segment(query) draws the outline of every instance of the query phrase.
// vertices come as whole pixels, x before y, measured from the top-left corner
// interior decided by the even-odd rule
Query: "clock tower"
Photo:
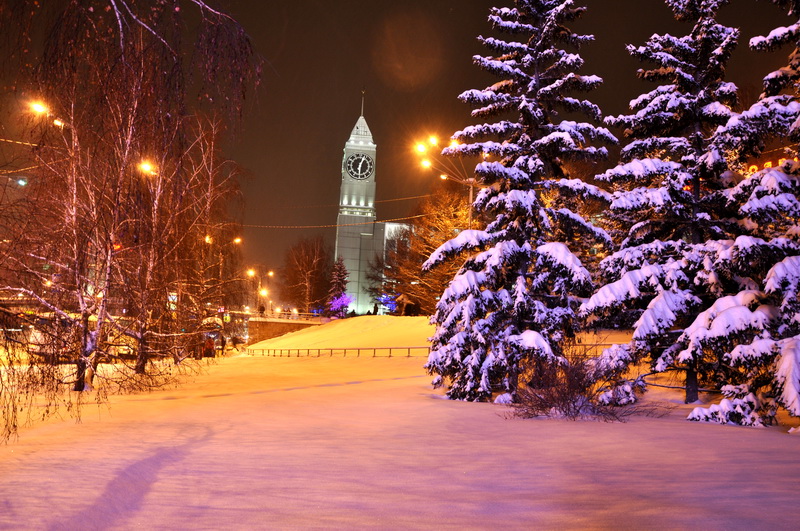
[[[363,115],[363,100],[362,112],[345,144],[341,170],[341,181],[335,255],[342,258],[349,274],[347,293],[353,300],[349,308],[360,314],[372,311],[374,303],[366,292],[368,264],[378,255],[383,256],[385,228],[383,223],[376,223],[375,197],[376,183],[376,147],[371,132]]]

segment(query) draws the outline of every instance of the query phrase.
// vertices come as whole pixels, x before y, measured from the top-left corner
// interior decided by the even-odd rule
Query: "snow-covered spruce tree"
[[[768,242],[750,235],[755,225],[736,222],[736,207],[730,199],[733,173],[728,168],[730,144],[724,142],[725,128],[719,127],[736,119],[730,109],[735,102],[736,87],[724,81],[724,69],[739,32],[716,22],[716,14],[726,0],[666,0],[679,20],[694,21],[694,28],[687,37],[653,35],[644,47],[628,47],[631,54],[656,66],[638,73],[642,79],[661,82],[660,86],[630,102],[633,114],[607,120],[624,127],[631,142],[622,150],[622,164],[600,176],[617,187],[611,207],[635,220],[619,250],[601,264],[609,282],[581,307],[583,313],[607,317],[621,308],[637,308],[641,313],[634,326],[632,343],[607,350],[603,359],[621,369],[649,355],[657,371],[678,369],[686,373],[686,402],[698,399],[698,383],[718,389],[733,389],[750,379],[749,372],[728,355],[736,345],[763,334],[774,316],[772,308],[763,305],[767,296],[756,288],[776,261],[796,252],[796,243],[786,239]],[[609,398],[631,399],[626,393],[611,392]]]
[[[743,174],[746,162],[762,155],[766,146],[777,145],[784,149],[787,160],[780,165],[750,174],[726,193],[728,205],[737,209],[740,224],[754,237],[747,240],[740,238],[737,242],[748,242],[748,252],[734,258],[749,271],[753,285],[734,296],[718,301],[715,306],[726,304],[725,308],[712,308],[701,314],[692,326],[697,329],[686,348],[697,350],[712,345],[720,351],[734,377],[720,384],[726,398],[719,404],[693,410],[689,419],[751,425],[771,424],[779,407],[784,407],[792,416],[800,416],[800,304],[797,296],[800,285],[800,252],[797,245],[800,215],[800,164],[787,158],[796,156],[797,127],[800,110],[798,99],[800,24],[796,23],[787,27],[778,27],[767,36],[750,39],[750,48],[760,51],[769,51],[786,44],[793,44],[788,64],[764,77],[764,91],[758,101],[745,111],[733,117],[717,133],[716,142]],[[776,4],[787,7],[790,15],[798,16],[798,3],[775,0]],[[747,312],[741,307],[758,300],[760,306],[756,312]],[[723,338],[719,331],[732,325],[740,330]]]
[[[459,99],[474,106],[472,117],[496,120],[469,127],[453,135],[459,144],[444,151],[445,156],[489,155],[474,170],[483,187],[473,204],[478,218],[489,220],[483,230],[465,230],[434,252],[423,267],[430,268],[459,253],[468,257],[443,294],[431,321],[436,328],[426,369],[435,376],[434,386],[446,385],[448,398],[477,401],[490,399],[495,389],[504,389],[503,400],[514,400],[521,373],[541,372],[568,361],[563,354],[563,342],[575,329],[576,296],[587,296],[594,285],[577,252],[589,248],[586,242],[610,244],[610,237],[577,214],[581,202],[608,198],[605,192],[569,176],[567,168],[572,161],[595,161],[607,157],[607,150],[596,143],[616,143],[616,138],[605,128],[561,118],[562,111],[597,122],[601,111],[592,102],[569,95],[590,90],[602,82],[598,76],[577,74],[584,62],[576,50],[594,37],[576,34],[564,25],[585,12],[570,0],[517,0],[512,8],[492,8],[489,21],[506,38],[484,37],[479,38],[495,55],[474,57],[477,65],[500,79],[487,89],[465,91]]]
[[[333,317],[342,318],[346,316],[348,307],[353,301],[352,297],[346,293],[349,275],[349,273],[345,265],[342,257],[338,257],[333,266],[331,273],[330,285],[326,305],[326,310],[327,314]]]

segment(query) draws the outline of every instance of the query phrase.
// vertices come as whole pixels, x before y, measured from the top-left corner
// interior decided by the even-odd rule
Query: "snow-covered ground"
[[[145,395],[113,397],[109,408],[87,408],[80,425],[71,420],[53,421],[22,430],[20,439],[0,448],[0,529],[248,529],[341,528],[490,529],[798,529],[798,489],[800,485],[800,437],[787,434],[787,427],[753,429],[691,423],[683,420],[690,407],[681,405],[664,418],[635,418],[624,424],[551,420],[508,420],[501,405],[450,402],[431,389],[420,358],[284,358],[234,356],[221,360],[179,388]],[[294,347],[340,347],[346,337],[360,336],[361,346],[383,346],[384,339],[397,334],[406,346],[422,345],[429,330],[423,319],[372,317],[327,324],[331,344],[325,345],[325,327],[294,335]]]

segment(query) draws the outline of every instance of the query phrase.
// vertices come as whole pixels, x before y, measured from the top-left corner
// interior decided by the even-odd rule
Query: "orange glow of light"
[[[241,237],[237,237],[233,239],[233,243],[238,244],[242,243],[242,239]]]
[[[748,168],[748,172],[752,174],[759,170],[757,165],[752,165]]]
[[[432,136],[429,137],[428,141],[431,146],[437,146],[438,144],[438,139],[437,137],[432,135]]]
[[[269,277],[273,277],[274,275],[274,271],[269,271],[268,274]]]
[[[427,159],[423,159],[420,164],[421,164],[422,167],[427,169],[432,167],[432,163],[431,161]]]
[[[43,103],[39,101],[35,101],[30,103],[30,109],[34,112],[38,114],[48,114],[49,110],[47,106]]]
[[[261,289],[259,293],[262,297],[267,297],[268,293],[268,290],[266,289]]]
[[[155,174],[154,167],[148,160],[144,160],[139,163],[138,168],[142,173],[151,174]]]
[[[58,119],[54,119],[53,122],[54,125],[58,127],[62,128],[65,126],[64,122]]]
[[[213,243],[213,239],[210,235],[206,235],[205,238],[205,243],[209,244]]]
[[[415,147],[416,151],[422,154],[423,154],[427,151],[427,147],[426,145],[422,143],[418,143]]]
[[[445,174],[441,174],[440,177],[440,179],[445,180],[449,179],[447,178],[449,177]]]
[[[251,268],[252,269],[248,269],[246,273],[251,278],[255,276],[256,272],[255,270]]]

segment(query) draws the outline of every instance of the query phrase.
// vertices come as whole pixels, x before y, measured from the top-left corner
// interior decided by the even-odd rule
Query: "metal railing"
[[[275,357],[387,357],[427,357],[430,352],[430,346],[417,346],[413,347],[382,347],[340,348],[317,348],[313,349],[293,348],[247,348],[247,353],[251,355]],[[604,349],[610,347],[613,343],[593,343],[591,344],[579,344],[575,345],[578,355],[586,358],[600,355]]]
[[[336,356],[343,357],[427,357],[430,350],[428,346],[416,346],[414,347],[384,347],[352,348],[327,348],[305,349],[295,348],[285,349],[273,348],[269,349],[247,348],[248,354],[259,356],[284,357],[332,357]]]

